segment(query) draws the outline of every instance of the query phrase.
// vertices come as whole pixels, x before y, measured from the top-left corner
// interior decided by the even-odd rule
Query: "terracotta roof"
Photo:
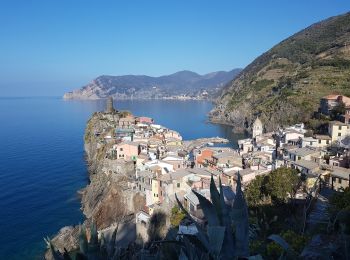
[[[325,96],[321,99],[335,100],[339,97],[339,95],[331,94],[326,96]]]

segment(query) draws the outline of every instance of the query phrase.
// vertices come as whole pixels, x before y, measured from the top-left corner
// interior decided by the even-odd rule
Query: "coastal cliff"
[[[128,180],[133,177],[134,169],[134,163],[121,160],[112,160],[106,157],[106,152],[110,145],[105,143],[103,136],[98,133],[106,133],[113,129],[121,116],[117,113],[107,113],[99,112],[93,114],[87,124],[84,139],[84,146],[88,168],[89,176],[89,184],[83,189],[79,191],[81,198],[81,208],[86,218],[83,225],[88,227],[92,222],[95,222],[98,230],[105,230],[107,233],[115,228],[117,222],[120,226],[119,230],[133,230],[133,219],[132,214],[137,206],[137,198],[128,185]],[[55,244],[55,248],[61,252],[66,248],[69,252],[73,251],[79,247],[79,226],[69,226],[62,228],[56,236],[52,239],[52,243]],[[128,234],[127,236],[120,236],[118,239],[126,244],[136,238]],[[45,255],[45,259],[53,259],[51,254],[48,250]]]
[[[290,125],[300,122],[306,122],[318,108],[320,98],[329,94],[336,94],[349,95],[350,67],[350,12],[346,14],[332,17],[311,26],[284,40],[257,58],[250,64],[234,79],[224,87],[214,109],[210,112],[210,118],[212,122],[232,125],[236,132],[250,127],[257,116],[263,121],[267,131],[273,130],[280,126]]]
[[[82,190],[82,207],[84,215],[89,219],[95,219],[98,228],[105,228],[113,224],[127,214],[133,212],[132,198],[132,194],[127,182],[132,180],[134,173],[134,163],[130,161],[118,160],[112,160],[106,156],[106,152],[112,145],[104,142],[102,133],[113,131],[120,117],[118,113],[113,114],[95,113],[89,121],[87,125],[85,136],[85,148],[89,169],[90,184],[86,188]]]

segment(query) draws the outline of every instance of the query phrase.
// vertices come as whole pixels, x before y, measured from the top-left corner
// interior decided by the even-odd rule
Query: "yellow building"
[[[157,179],[153,178],[152,181],[152,193],[153,203],[159,203],[160,201],[159,194],[160,196],[159,192],[160,188],[159,185],[159,181]]]
[[[346,136],[350,135],[350,125],[337,121],[333,121],[329,123],[329,126],[328,131],[331,138],[332,142],[339,141],[346,137]]]

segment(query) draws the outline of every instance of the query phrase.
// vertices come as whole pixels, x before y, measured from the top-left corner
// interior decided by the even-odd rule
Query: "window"
[[[301,160],[301,158],[302,157],[298,156],[298,160]]]
[[[118,149],[121,151],[123,151],[123,148]]]
[[[341,133],[338,133],[339,138],[341,135]]]
[[[310,141],[310,145],[312,145],[312,141]]]
[[[177,183],[177,188],[180,188],[180,183]]]
[[[318,143],[321,144],[321,140],[319,138]]]
[[[342,126],[341,125],[337,128],[340,130],[342,130]]]
[[[329,140],[326,140],[326,144],[329,144]]]
[[[341,184],[341,182],[342,182],[340,178],[338,178],[338,183]]]

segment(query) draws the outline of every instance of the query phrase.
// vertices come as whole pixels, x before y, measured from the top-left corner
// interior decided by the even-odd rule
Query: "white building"
[[[263,125],[260,119],[258,118],[257,117],[253,125],[253,129],[252,133],[253,139],[257,137],[262,135],[263,133]]]

